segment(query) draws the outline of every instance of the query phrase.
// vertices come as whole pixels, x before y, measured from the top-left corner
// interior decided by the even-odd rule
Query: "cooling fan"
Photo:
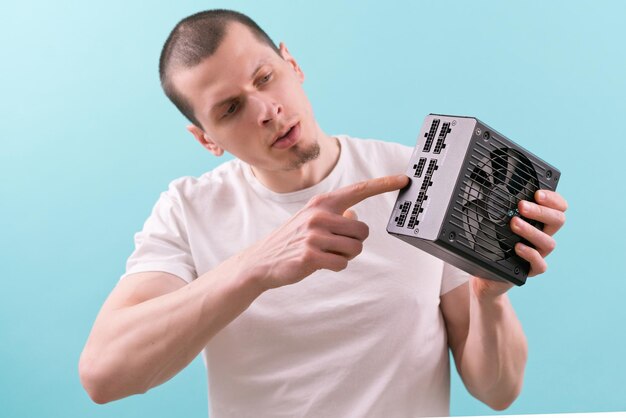
[[[534,193],[539,187],[538,179],[530,161],[522,154],[509,148],[502,148],[494,151],[489,157],[485,157],[477,167],[473,169],[468,182],[464,186],[462,196],[462,220],[464,231],[474,250],[492,261],[496,261],[510,257],[514,254],[513,247],[520,240],[518,236],[512,233],[508,225],[512,216],[519,215],[517,204],[520,200],[533,200]],[[539,223],[526,219],[530,223],[537,227],[542,228]]]
[[[520,285],[524,285],[530,265],[514,253],[514,245],[522,239],[511,231],[509,224],[512,216],[520,216],[517,206],[520,200],[533,201],[537,189],[555,190],[560,176],[559,171],[475,118],[443,115],[430,115],[425,119],[422,129],[424,140],[423,144],[419,141],[412,155],[407,174],[412,180],[409,186],[400,192],[387,228],[389,233],[474,275],[494,280],[507,281]],[[524,219],[539,229],[543,227],[540,222]]]

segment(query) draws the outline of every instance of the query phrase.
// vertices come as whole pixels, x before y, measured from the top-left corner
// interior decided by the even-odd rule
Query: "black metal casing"
[[[528,275],[529,263],[514,254],[513,246],[522,239],[511,231],[509,225],[511,217],[520,216],[516,206],[519,200],[534,200],[534,192],[538,189],[556,190],[561,172],[474,117],[429,114],[425,119],[421,130],[423,141],[418,140],[406,173],[412,180],[409,185],[400,191],[387,227],[390,234],[475,276],[523,285]],[[538,222],[530,221],[537,227],[543,227]]]

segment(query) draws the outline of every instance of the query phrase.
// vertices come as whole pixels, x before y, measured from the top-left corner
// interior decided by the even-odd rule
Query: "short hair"
[[[232,10],[214,9],[196,13],[181,20],[170,33],[162,49],[159,62],[159,72],[161,85],[166,95],[186,118],[195,125],[202,128],[200,123],[195,116],[192,106],[189,102],[173,85],[172,76],[176,70],[191,68],[197,65],[202,61],[215,53],[225,37],[228,24],[235,22],[245,25],[259,41],[268,45],[280,56],[280,51],[268,35],[249,17],[241,13]]]

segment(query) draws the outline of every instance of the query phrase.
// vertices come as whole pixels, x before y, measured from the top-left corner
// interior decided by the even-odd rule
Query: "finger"
[[[545,206],[564,212],[567,210],[568,206],[567,201],[558,193],[554,191],[546,190],[541,189],[536,191],[534,197],[536,202],[541,205]]]
[[[551,253],[554,249],[556,245],[556,241],[549,235],[530,224],[519,217],[514,217],[510,223],[511,229],[512,231],[532,244],[541,256],[544,257]]]
[[[533,276],[544,273],[547,269],[547,264],[545,260],[537,250],[522,243],[517,243],[515,246],[515,250],[516,254],[530,263],[530,268],[528,276],[532,277]]]
[[[376,195],[400,189],[407,185],[409,181],[408,177],[404,175],[397,175],[372,179],[350,185],[339,189],[321,196],[317,200],[317,202],[334,211],[341,214],[351,207],[368,198]]]
[[[351,260],[361,253],[363,249],[363,245],[362,241],[342,236],[335,236],[335,237],[326,241],[324,245],[323,251],[326,252],[339,255]]]
[[[353,220],[358,220],[358,217],[355,211],[351,209],[345,210],[342,216],[348,219]]]
[[[552,236],[565,224],[565,215],[563,211],[527,201],[520,201],[518,205],[521,214],[528,219],[536,220],[544,224],[543,232]]]
[[[313,234],[308,237],[307,243],[310,248],[316,249],[322,252],[334,254],[344,257],[349,260],[352,259],[362,252],[363,246],[362,241],[344,236],[335,235],[329,234],[325,235],[319,234]]]
[[[309,228],[317,230],[328,231],[336,235],[340,235],[364,241],[369,235],[369,226],[363,222],[345,217],[346,212],[352,212],[348,216],[356,216],[353,210],[345,211],[343,216],[325,211],[320,211],[310,218],[309,223]]]
[[[337,272],[344,270],[347,266],[349,260],[343,256],[327,252],[319,255],[320,264],[320,268],[326,269]]]
[[[341,255],[336,254],[329,252],[318,251],[314,252],[311,252],[311,261],[309,264],[311,267],[311,273],[316,270],[325,269],[337,272],[342,270],[346,268],[349,260],[345,257]]]

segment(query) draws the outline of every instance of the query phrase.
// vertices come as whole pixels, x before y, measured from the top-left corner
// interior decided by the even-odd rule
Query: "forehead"
[[[250,80],[252,75],[259,65],[268,64],[281,59],[272,48],[255,37],[248,28],[238,23],[232,23],[227,26],[225,36],[215,53],[192,68],[181,69],[174,72],[172,79],[177,89],[190,101],[194,108],[200,111],[206,110],[212,104],[233,93],[237,88]]]

